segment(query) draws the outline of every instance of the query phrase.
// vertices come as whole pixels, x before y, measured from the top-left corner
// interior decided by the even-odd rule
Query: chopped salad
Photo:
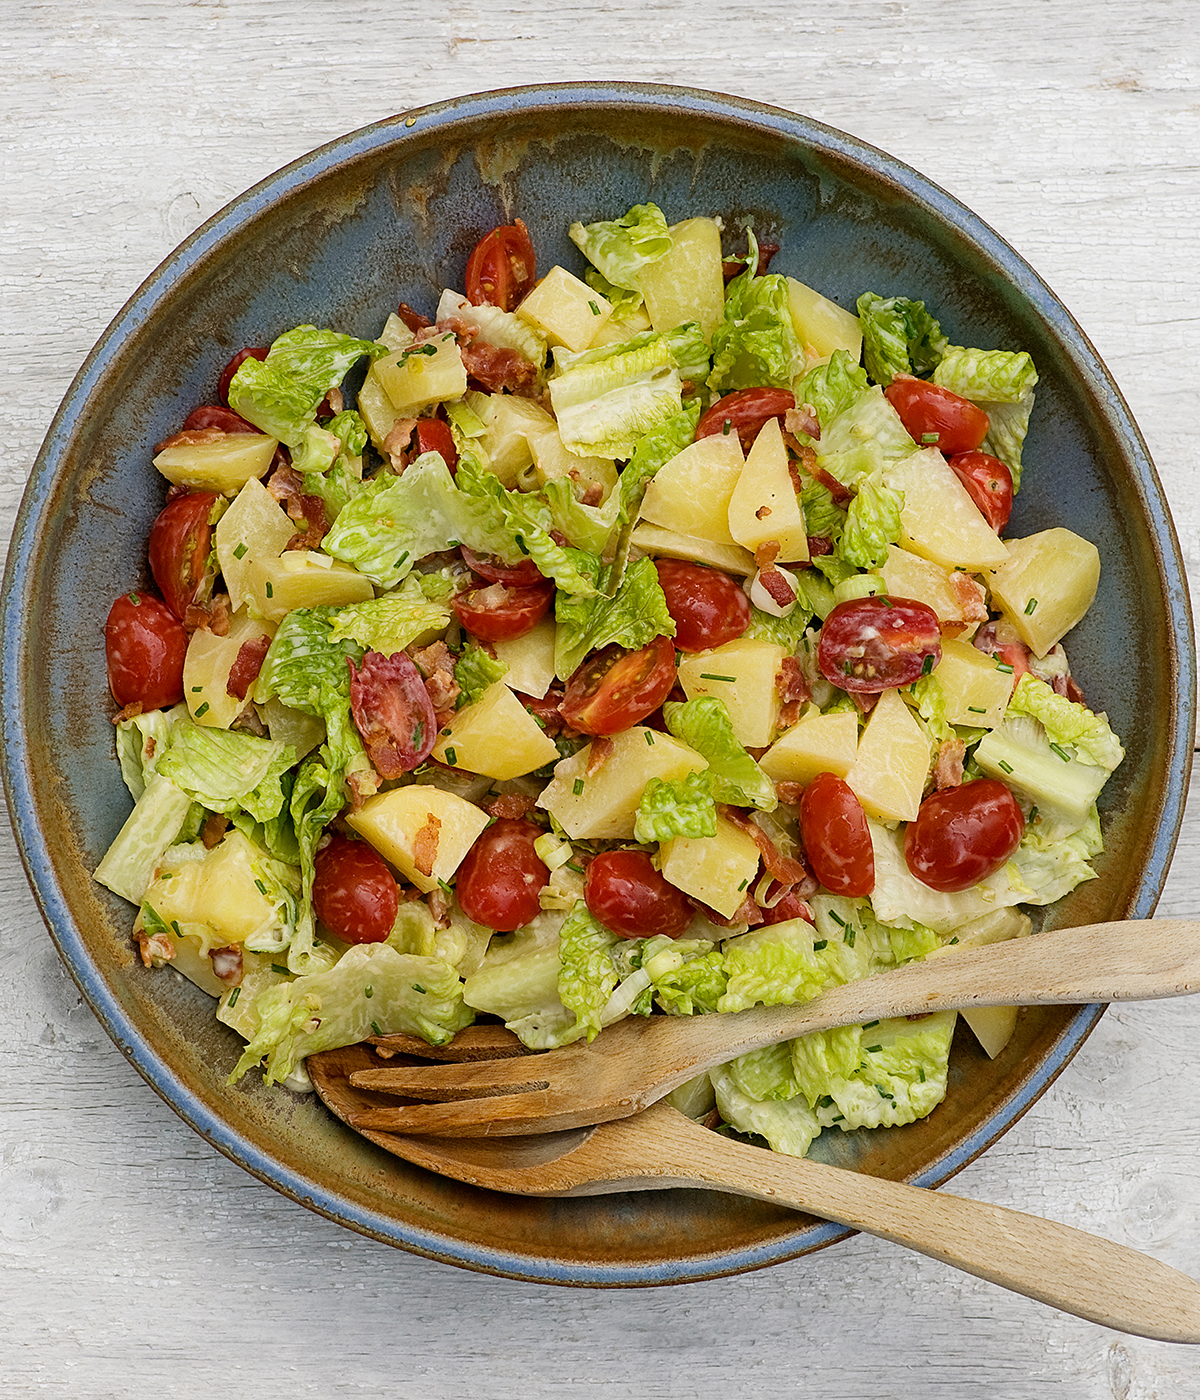
[[[500,1020],[533,1049],[568,1045],[625,1016],[714,1014],[812,998],[826,988],[910,961],[1029,932],[1024,906],[1048,905],[1090,877],[1102,842],[1096,799],[1124,753],[1105,717],[1086,707],[1061,643],[1097,593],[1098,549],[1063,527],[1007,537],[1038,374],[1026,351],[953,346],[923,302],[864,291],[852,311],[769,266],[776,248],[707,216],[675,223],[651,203],[568,231],[587,266],[538,271],[522,221],[489,232],[435,308],[398,307],[373,341],[305,324],[233,357],[217,390],[153,455],[168,496],[147,543],[156,591],[135,589],[115,601],[104,630],[120,767],[135,804],[95,877],[137,907],[132,934],[146,967],[171,966],[216,998],[215,1014],[247,1042],[231,1073],[304,1089],[307,1054],[401,1031],[442,1045],[479,1016]],[[743,1056],[674,1092],[683,1110],[802,1156],[820,1131],[901,1124],[928,1114],[944,1096],[955,1012],[820,1032]],[[1017,1014],[1004,1008],[964,1013],[988,1054],[1001,1052]]]

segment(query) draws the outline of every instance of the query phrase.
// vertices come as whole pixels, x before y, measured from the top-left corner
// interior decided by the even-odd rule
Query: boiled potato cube
[[[729,532],[735,541],[752,553],[768,540],[780,543],[778,558],[780,562],[806,562],[809,557],[805,520],[789,471],[787,454],[778,418],[769,418],[758,433],[731,494],[728,509]]]
[[[925,733],[895,689],[883,692],[871,712],[859,742],[856,761],[844,778],[868,815],[881,820],[911,820],[916,817],[931,759],[930,745]]]
[[[202,926],[207,935],[204,950],[239,943],[277,921],[273,905],[263,892],[255,861],[259,851],[241,831],[231,830],[201,861],[183,860],[164,862],[147,892],[146,900],[163,921]]]
[[[937,448],[926,448],[886,466],[885,483],[905,496],[901,513],[901,545],[913,553],[949,568],[973,572],[1002,564],[1008,558],[1008,550],[989,525]]]
[[[653,555],[691,561],[717,568],[727,573],[748,577],[754,573],[756,568],[753,555],[738,545],[724,545],[682,534],[662,526],[643,521],[636,525],[631,535],[631,544],[637,549]]]
[[[935,673],[946,699],[947,721],[951,724],[993,729],[1002,721],[1012,692],[1013,680],[1011,672],[1000,670],[996,658],[985,654],[969,643],[947,638],[942,641],[942,656]]]
[[[558,748],[507,685],[496,681],[474,702],[457,711],[440,732],[432,756],[443,764],[503,780],[525,775],[557,759]]]
[[[956,636],[971,636],[987,614],[985,589],[966,574],[956,574],[957,588],[951,583],[951,571],[939,564],[923,558],[893,544],[888,551],[888,558],[881,570],[886,592],[893,597],[914,599],[932,608],[943,626],[952,630]],[[963,614],[969,611],[978,614],[970,623],[966,622]]]
[[[1043,656],[1082,619],[1094,599],[1100,577],[1100,558],[1096,546],[1065,528],[1054,528],[1029,537],[1008,541],[1009,560],[991,573],[991,591],[994,602],[999,605],[1019,637],[1039,656]]]
[[[494,643],[495,655],[509,668],[501,679],[510,689],[538,699],[543,698],[555,678],[554,658],[556,627],[553,615],[541,619],[532,630],[519,637]]]
[[[368,368],[364,382],[357,396],[356,406],[365,423],[373,444],[380,453],[386,456],[385,440],[400,415],[387,394],[375,371],[375,365],[373,361]],[[376,340],[393,352],[401,351],[411,344],[415,335],[396,314],[388,315],[387,322]]]
[[[862,344],[861,326],[857,315],[848,311],[794,278],[787,277],[789,310],[797,336],[813,353],[817,359],[827,360],[838,349],[846,350],[855,364],[860,359]]]
[[[262,477],[269,468],[278,444],[276,439],[257,433],[226,433],[214,431],[211,435],[199,433],[190,436],[206,439],[164,447],[153,459],[154,466],[173,484],[193,489],[213,491],[230,496],[236,495],[248,480]]]
[[[554,778],[539,798],[539,805],[551,813],[571,838],[580,839],[628,839],[633,837],[635,819],[644,789],[652,776],[673,782],[708,766],[703,756],[670,735],[636,726],[612,736],[612,749],[602,766],[590,776],[587,771],[591,745],[557,764]]]
[[[858,718],[853,711],[842,711],[829,714],[814,713],[785,732],[759,760],[762,768],[774,782],[787,781],[807,784],[824,771],[844,779],[855,763],[858,746]]]
[[[248,699],[229,694],[228,684],[233,666],[244,644],[261,639],[270,639],[276,630],[274,625],[251,618],[245,610],[240,610],[230,621],[228,633],[224,636],[200,629],[194,631],[189,639],[183,667],[184,696],[192,719],[202,726],[226,729],[246,706]]]
[[[644,267],[638,275],[638,281],[653,328],[663,333],[687,322],[698,322],[707,339],[723,318],[725,290],[720,225],[713,218],[695,217],[671,227],[672,246],[664,257]]]
[[[782,645],[743,637],[714,649],[685,656],[678,666],[679,681],[689,699],[711,694],[724,701],[729,712],[736,738],[746,748],[765,748],[775,737],[781,706],[776,680],[787,652]]]
[[[262,618],[278,622],[292,609],[322,606],[346,606],[374,598],[374,589],[370,580],[350,566],[317,551],[291,550],[276,558],[258,558],[253,561],[247,575],[247,586],[251,601],[250,608]]]
[[[372,367],[375,378],[382,387],[400,417],[414,417],[433,404],[463,397],[467,389],[466,374],[455,334],[448,332],[416,348],[405,348],[375,361]]]
[[[422,892],[430,892],[442,882],[448,882],[478,836],[490,824],[488,815],[471,802],[436,787],[412,784],[369,797],[357,811],[348,812],[345,821]]]
[[[568,477],[574,482],[599,484],[606,499],[617,482],[617,468],[611,459],[576,454],[566,447],[556,426],[551,425],[543,430],[530,430],[528,441],[533,460],[530,484],[539,488],[552,479]],[[518,484],[524,489],[529,489],[524,477]]]
[[[296,531],[296,525],[257,478],[247,481],[216,525],[215,540],[219,566],[234,608],[239,609],[253,596],[250,586],[250,571],[254,561],[279,558]]]
[[[556,265],[533,288],[516,309],[516,314],[544,333],[550,345],[562,345],[575,353],[587,348],[611,318],[612,306],[605,298],[564,268]]]
[[[473,392],[466,401],[483,423],[485,430],[481,440],[489,468],[509,490],[516,487],[519,475],[534,463],[530,440],[532,435],[556,431],[555,420],[551,414],[534,401],[510,394],[488,394]]]
[[[660,844],[661,874],[672,884],[710,907],[726,918],[731,918],[747,897],[747,891],[757,875],[760,856],[759,848],[753,839],[723,816],[718,813],[716,834],[712,837],[693,838],[677,837]]]
[[[744,460],[737,433],[707,436],[689,445],[663,465],[648,484],[642,504],[641,518],[679,533],[705,539],[727,547],[737,544],[729,530],[728,517],[730,499],[743,469]]]

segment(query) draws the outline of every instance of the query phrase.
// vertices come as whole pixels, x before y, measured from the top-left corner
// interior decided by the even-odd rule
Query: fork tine
[[[549,1080],[538,1072],[538,1066],[521,1057],[506,1059],[420,1065],[392,1066],[354,1071],[350,1077],[351,1086],[415,1099],[435,1101],[468,1099],[501,1095],[524,1094],[549,1088]]]
[[[419,1036],[398,1033],[367,1037],[367,1041],[381,1058],[387,1059],[400,1054],[428,1060],[455,1063],[516,1057],[538,1052],[528,1050],[513,1033],[501,1025],[470,1026],[458,1032],[447,1045],[433,1046]]]

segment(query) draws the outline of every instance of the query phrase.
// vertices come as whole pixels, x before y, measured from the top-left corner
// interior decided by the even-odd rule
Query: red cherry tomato
[[[793,891],[789,891],[779,902],[772,906],[760,906],[764,925],[773,925],[799,918],[811,923],[815,922],[810,904]]]
[[[639,850],[618,850],[600,853],[588,865],[585,880],[585,902],[590,913],[613,933],[626,938],[639,938],[660,935],[675,938],[685,931],[693,917],[693,908],[687,896],[655,869],[648,854]]]
[[[512,639],[527,634],[549,610],[554,596],[553,580],[544,580],[531,586],[513,587],[497,582],[486,587],[469,590],[454,597],[452,605],[458,620],[464,629],[483,641],[494,642]]]
[[[817,665],[827,680],[844,690],[865,693],[878,693],[890,688],[909,685],[934,667],[941,659],[940,624],[934,609],[915,600],[879,595],[840,603],[829,614],[821,631]]]
[[[184,423],[181,431],[185,432],[207,430],[215,430],[227,433],[260,433],[259,429],[227,408],[215,405],[202,405],[193,410]]]
[[[498,556],[477,554],[463,545],[461,551],[465,562],[474,572],[490,582],[498,582],[513,587],[527,587],[541,582],[544,577],[532,559],[527,557],[515,566],[506,565]]]
[[[958,454],[950,458],[949,465],[993,530],[999,535],[1008,523],[1013,501],[1013,481],[1011,472],[1007,465],[992,455],[979,451],[973,451]]]
[[[187,636],[180,621],[162,601],[144,592],[132,592],[120,596],[111,607],[105,626],[105,640],[108,680],[113,697],[121,708],[139,702],[145,711],[169,707],[183,698],[183,664],[187,646]]]
[[[270,645],[271,638],[266,635],[260,635],[244,642],[241,646],[230,670],[226,685],[226,692],[235,698],[245,700],[250,687],[257,678]]]
[[[749,600],[742,588],[728,575],[718,570],[679,560],[657,559],[655,565],[669,613],[676,625],[675,647],[687,652],[697,652],[713,648],[740,637],[749,625],[751,613]]]
[[[342,941],[353,944],[384,942],[391,932],[397,915],[399,900],[397,883],[383,858],[366,842],[336,835],[315,857],[312,896],[314,909],[319,920]]]
[[[744,451],[749,451],[760,430],[770,418],[782,418],[787,411],[795,407],[795,395],[789,390],[771,387],[756,387],[733,392],[717,400],[700,419],[695,434],[695,440],[732,431],[737,433]]]
[[[441,419],[433,417],[422,417],[417,420],[416,433],[418,455],[433,451],[440,453],[452,474],[457,464],[458,454],[449,425]]]
[[[456,893],[463,911],[475,922],[502,932],[510,932],[531,922],[540,911],[539,893],[549,882],[549,870],[534,850],[534,842],[543,833],[534,823],[524,819],[502,818],[492,823],[476,840],[459,866],[456,881]]]
[[[584,661],[568,681],[559,712],[570,727],[580,732],[598,736],[610,735],[630,727],[657,710],[669,694],[676,681],[674,650],[671,639],[660,637],[640,651],[629,651],[616,645],[608,646]]]
[[[205,581],[213,529],[208,520],[218,496],[210,492],[189,492],[170,501],[156,519],[149,536],[148,551],[150,569],[168,607],[181,619]]]
[[[383,778],[396,778],[418,766],[431,752],[437,736],[437,720],[432,700],[421,676],[412,660],[403,651],[389,656],[367,650],[359,668],[350,662],[351,679],[350,694],[352,714],[371,761]]]
[[[806,856],[814,874],[824,888],[835,894],[850,897],[868,896],[874,889],[875,871],[873,847],[865,814],[858,798],[845,781],[830,773],[821,773],[806,786],[800,802],[800,828]]]
[[[219,380],[218,395],[222,402],[227,404],[230,384],[238,369],[245,360],[253,358],[263,362],[267,357],[270,347],[248,347],[241,350],[231,358],[223,370]]]
[[[935,792],[921,803],[916,819],[909,823],[905,837],[904,853],[909,870],[921,882],[938,891],[952,893],[968,889],[1001,868],[1019,845],[1024,829],[1024,817],[1010,788],[997,780],[983,779]]]
[[[513,225],[497,227],[480,240],[468,260],[465,278],[465,290],[468,300],[476,305],[491,304],[511,312],[533,287],[536,276],[536,260],[534,250],[524,223],[518,219]]]
[[[898,377],[885,390],[885,395],[899,415],[905,428],[916,442],[923,446],[935,446],[947,456],[979,448],[990,426],[988,415],[974,403],[936,384],[911,377]]]

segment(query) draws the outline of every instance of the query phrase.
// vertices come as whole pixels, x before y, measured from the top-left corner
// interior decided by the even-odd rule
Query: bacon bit
[[[181,430],[186,433],[201,430],[214,430],[224,433],[243,433],[256,434],[260,432],[258,428],[224,406],[218,405],[202,405],[195,408],[185,421]]]
[[[141,715],[144,709],[143,702],[139,700],[131,702],[120,710],[116,712],[112,718],[112,724],[117,725],[127,720],[133,719]]]
[[[802,706],[812,698],[811,689],[798,660],[794,655],[783,658],[775,680],[775,687],[781,698],[782,704],[779,720],[779,728],[791,728],[798,720]]]
[[[229,817],[219,813],[213,813],[208,816],[201,827],[201,840],[206,849],[210,850],[219,845],[230,825]]]
[[[410,656],[421,675],[434,710],[438,728],[443,727],[447,719],[454,713],[461,689],[454,675],[454,657],[443,640],[439,640],[429,646],[412,650]]]
[[[212,963],[212,970],[217,979],[231,987],[239,985],[243,979],[243,958],[241,945],[232,944],[225,947],[210,950],[208,955]]]
[[[780,244],[767,240],[758,242],[758,258],[755,275],[764,276],[773,257],[780,249]],[[744,271],[747,265],[744,257],[740,259],[723,260],[723,279],[727,283]]]
[[[831,539],[826,536],[808,536],[807,540],[810,558],[829,555],[833,553],[833,545]]]
[[[754,553],[754,561],[757,568],[762,569],[768,569],[773,566],[781,547],[779,541],[767,540],[759,544]]]
[[[989,615],[986,603],[986,593],[983,587],[967,573],[955,570],[949,574],[949,585],[956,602],[961,610],[961,631],[972,624],[986,622]]]
[[[522,397],[531,397],[536,391],[538,369],[515,350],[495,346],[486,341],[479,340],[469,343],[460,342],[460,351],[468,378],[487,392],[496,393],[507,391]]]
[[[414,865],[419,872],[427,877],[432,877],[433,865],[438,853],[440,839],[441,819],[429,812],[426,822],[416,833],[413,839],[412,857]]]
[[[183,620],[184,627],[188,632],[203,631],[222,637],[228,635],[230,622],[230,601],[228,595],[220,593],[206,603],[193,603],[186,608]]]
[[[249,689],[256,679],[260,671],[271,641],[269,635],[263,634],[248,640],[242,644],[231,668],[226,685],[226,693],[231,696],[240,700],[245,700]]]
[[[779,553],[781,547],[778,541],[768,540],[760,544],[755,551],[755,564],[759,571],[758,579],[768,594],[779,607],[786,608],[796,601],[796,593],[785,575],[776,567],[774,562]]]
[[[285,509],[290,519],[303,524],[305,528],[287,541],[286,550],[317,548],[330,527],[324,503],[320,496],[303,493],[303,478],[289,465],[276,466],[267,482],[267,490]]]
[[[813,878],[802,861],[781,852],[764,830],[741,809],[724,804],[718,804],[718,811],[753,840],[761,853],[765,869],[773,878],[786,885],[809,885]]]
[[[799,804],[806,784],[788,780],[782,780],[775,783],[776,795],[780,803],[790,806],[795,806]]]
[[[568,473],[569,478],[579,487],[577,498],[581,504],[588,506],[596,506],[601,503],[604,487],[598,482],[583,478],[577,470],[571,469]]]
[[[706,918],[719,927],[730,929],[756,926],[765,922],[763,912],[747,893],[742,903],[732,916],[727,918],[699,901],[694,901]]]
[[[804,435],[818,441],[821,434],[820,424],[816,411],[812,405],[805,403],[797,405],[785,413],[783,425],[785,431],[794,436]],[[806,451],[814,457],[813,449],[807,446],[803,447],[797,443],[797,452]]]
[[[615,748],[614,741],[610,738],[601,736],[593,738],[589,748],[586,773],[589,778],[601,769],[608,760]]]
[[[869,714],[873,710],[879,698],[879,693],[865,693],[856,691],[850,693],[850,697],[859,713],[863,715]]]
[[[405,303],[399,303],[397,314],[399,318],[411,332],[416,333],[431,326],[432,322],[420,313],[415,311]]]
[[[384,447],[389,459],[390,468],[394,474],[399,475],[403,473],[410,461],[410,450],[412,436],[417,426],[417,418],[399,418],[384,439]]]
[[[1084,693],[1069,674],[1055,679],[1054,687],[1057,693],[1063,694],[1069,699],[1076,703],[1086,706],[1086,701]],[[1060,680],[1063,684],[1063,689],[1059,690]]]
[[[451,921],[450,913],[451,902],[448,896],[439,886],[432,891],[427,897],[426,902],[435,925],[439,929],[449,928]]]
[[[342,412],[344,407],[344,397],[340,387],[334,387],[327,394],[324,402],[328,405],[330,412],[330,416],[334,416]]]
[[[755,518],[761,521],[773,513],[771,507],[765,505],[758,508],[755,513]]]
[[[536,718],[548,736],[555,737],[561,734],[571,735],[575,733],[562,718],[559,707],[565,696],[564,687],[556,686],[549,689],[544,697],[540,698],[517,692],[517,697],[525,708]]]
[[[497,797],[489,803],[482,804],[484,812],[495,818],[506,820],[519,820],[525,817],[538,806],[536,799],[528,795],[517,793],[508,793]]]
[[[382,779],[373,767],[368,770],[357,770],[347,775],[346,781],[350,789],[352,810],[358,811],[368,799],[377,793]]]
[[[180,431],[157,444],[154,450],[156,454],[170,448],[182,446],[204,445],[218,442],[228,435],[225,431],[215,428],[197,428]]]
[[[160,932],[150,936],[143,930],[137,930],[134,935],[143,965],[147,968],[160,967],[173,958],[175,950],[174,942],[166,932]]]
[[[933,769],[933,780],[935,788],[939,790],[956,787],[962,785],[966,745],[961,739],[955,738],[941,741]]]

